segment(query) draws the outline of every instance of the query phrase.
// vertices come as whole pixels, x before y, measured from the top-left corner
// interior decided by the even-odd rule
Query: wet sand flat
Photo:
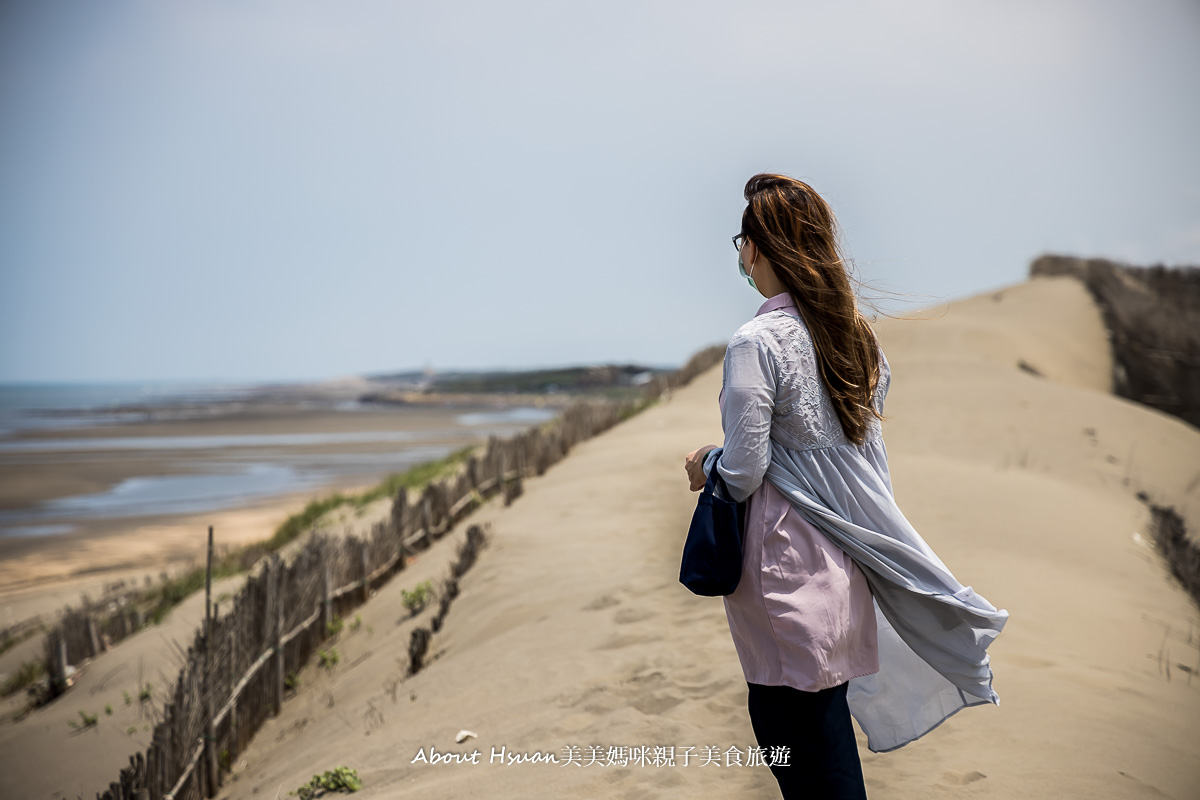
[[[67,532],[44,535],[0,535],[0,627],[40,614],[52,614],[66,604],[78,605],[83,591],[96,598],[107,583],[122,579],[141,582],[202,559],[208,524],[214,525],[219,543],[235,546],[269,538],[279,524],[310,501],[334,492],[366,489],[384,476],[482,439],[490,426],[465,426],[456,421],[463,414],[495,412],[494,405],[380,408],[348,412],[277,407],[261,407],[212,418],[123,424],[30,433],[4,440],[6,444],[37,443],[53,450],[0,450],[0,512],[20,513],[47,501],[109,491],[129,479],[215,472],[235,461],[253,464],[314,466],[334,464],[325,478],[306,487],[247,497],[226,508],[207,511],[140,514],[135,516],[77,514],[46,517],[32,522],[72,528]],[[285,444],[292,437],[352,437],[327,443]],[[121,441],[131,446],[91,448],[88,444]],[[137,447],[137,440],[168,442],[162,447]]]

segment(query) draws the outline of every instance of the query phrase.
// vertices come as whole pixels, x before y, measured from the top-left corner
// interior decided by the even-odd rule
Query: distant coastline
[[[386,405],[461,408],[563,407],[583,395],[632,396],[646,382],[674,368],[627,365],[589,365],[527,370],[486,370],[437,373],[418,371],[345,377],[319,381],[275,382],[190,381],[26,382],[0,383],[0,440],[62,429],[154,422],[201,420],[241,415],[260,416],[301,410],[360,411]]]
[[[505,436],[554,418],[565,406],[581,397],[632,397],[664,370],[630,365],[597,365],[540,370],[393,374],[296,383],[148,382],[0,384],[0,565],[12,576],[28,573],[69,575],[92,569],[92,563],[77,563],[84,542],[215,514],[262,507],[291,498],[363,486],[492,435]]]

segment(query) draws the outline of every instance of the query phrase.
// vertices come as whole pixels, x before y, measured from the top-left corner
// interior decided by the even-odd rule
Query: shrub
[[[33,685],[45,672],[45,666],[43,660],[32,660],[22,663],[21,667],[0,686],[0,696],[6,697]]]
[[[352,793],[362,789],[362,783],[355,770],[347,767],[342,766],[313,777],[308,783],[288,793],[291,795],[297,795],[300,800],[312,800],[324,792],[343,792]]]
[[[422,610],[428,602],[432,587],[431,581],[427,580],[416,586],[412,592],[401,589],[404,606],[414,615]]]
[[[74,729],[78,729],[92,727],[98,725],[98,715],[90,715],[82,710],[77,710],[82,720],[82,723],[78,723],[73,720],[68,720],[68,725]]]

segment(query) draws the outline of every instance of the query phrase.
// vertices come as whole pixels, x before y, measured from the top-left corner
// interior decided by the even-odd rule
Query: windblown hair
[[[802,181],[781,175],[762,173],[753,176],[745,186],[746,207],[742,219],[742,233],[759,248],[790,295],[812,336],[818,367],[847,439],[858,445],[865,442],[870,415],[884,419],[873,407],[874,392],[882,376],[882,361],[874,331],[859,309],[838,241],[838,226],[831,207],[815,190]]]

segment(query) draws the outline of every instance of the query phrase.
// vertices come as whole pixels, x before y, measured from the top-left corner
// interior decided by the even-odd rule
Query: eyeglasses
[[[736,249],[739,253],[747,237],[744,233],[740,233],[731,238]]]

